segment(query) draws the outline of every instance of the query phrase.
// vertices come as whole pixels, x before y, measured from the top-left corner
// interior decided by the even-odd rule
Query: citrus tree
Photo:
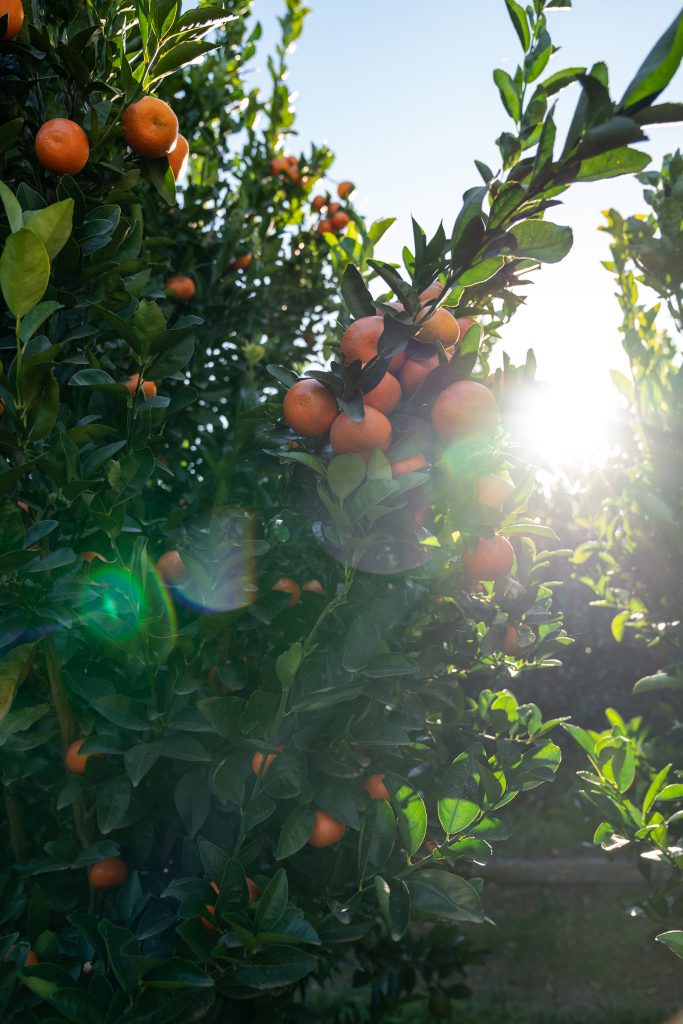
[[[36,5],[25,21],[17,1],[0,8],[3,17],[2,287],[2,628],[0,756],[9,842],[2,871],[0,1002],[5,1020],[131,1021],[301,1019],[306,979],[327,980],[350,957],[379,1010],[423,983],[435,1012],[461,991],[457,923],[485,919],[478,868],[509,831],[503,811],[519,794],[554,778],[560,754],[536,705],[519,703],[507,686],[512,675],[551,662],[566,640],[552,606],[545,529],[524,512],[533,481],[501,430],[487,356],[528,272],[567,254],[572,232],[543,218],[570,184],[641,170],[648,158],[630,147],[649,123],[678,116],[669,105],[653,105],[680,62],[680,24],[667,30],[618,103],[610,98],[604,65],[544,73],[553,52],[545,14],[567,0],[506,5],[523,48],[519,69],[494,75],[513,125],[499,139],[501,167],[468,192],[454,228],[428,238],[418,225],[402,270],[373,259],[373,246],[390,222],[367,226],[349,202],[350,183],[313,190],[332,159],[328,152],[293,153],[293,114],[281,80],[286,51],[301,29],[303,8],[287,2],[269,97],[245,89],[243,71],[257,38],[243,1],[183,10],[178,3]],[[558,149],[551,98],[577,82],[582,92],[567,138]],[[432,939],[410,930],[414,921],[436,924]]]
[[[595,591],[597,605],[613,609],[612,630],[615,639],[650,648],[661,669],[634,682],[634,694],[661,695],[662,705],[653,723],[646,724],[641,716],[626,722],[613,708],[608,710],[609,729],[599,732],[566,726],[590,758],[591,770],[581,773],[587,795],[605,815],[593,840],[607,850],[634,847],[647,864],[665,865],[664,877],[658,875],[646,907],[656,918],[680,921],[683,892],[683,865],[680,854],[680,823],[683,818],[683,773],[676,724],[680,717],[683,682],[683,653],[680,617],[682,553],[678,525],[683,507],[678,451],[683,409],[683,380],[679,352],[671,332],[683,328],[683,159],[679,152],[665,159],[662,169],[640,175],[651,213],[625,218],[613,209],[606,214],[612,258],[606,265],[615,278],[623,317],[622,342],[630,364],[630,378],[613,371],[615,383],[628,404],[624,454],[604,472],[608,495],[597,502],[589,489],[579,513],[593,527],[594,537],[577,548],[574,558],[584,581]],[[656,936],[683,957],[683,931],[671,929]]]

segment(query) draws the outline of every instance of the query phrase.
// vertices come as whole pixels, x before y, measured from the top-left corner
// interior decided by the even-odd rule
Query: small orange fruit
[[[91,865],[89,869],[89,877],[90,885],[95,889],[104,889],[121,887],[128,877],[128,870],[124,861],[117,857],[109,857]]]
[[[154,96],[145,96],[139,100],[129,105],[122,115],[123,134],[124,140],[131,150],[145,157],[152,158],[162,158],[172,152],[178,137],[178,120],[171,107],[164,101]]]
[[[283,592],[291,595],[286,607],[291,607],[299,603],[301,599],[301,590],[298,584],[290,578],[286,577],[282,577],[273,585],[272,590]]]
[[[479,478],[476,482],[475,487],[476,498],[479,503],[487,505],[493,508],[500,509],[503,504],[515,490],[514,484],[504,478],[497,476],[487,476]]]
[[[273,753],[266,755],[259,751],[256,751],[253,756],[251,763],[253,774],[258,775],[265,776],[272,762],[276,759],[278,755]],[[277,749],[281,751],[285,749],[285,744],[276,744]],[[265,766],[262,770],[260,769],[265,759]]]
[[[246,270],[251,264],[253,257],[253,253],[245,253],[234,258],[229,265],[229,269],[234,271],[239,270]]]
[[[272,175],[278,175],[287,169],[289,165],[287,159],[283,157],[274,157],[270,162],[270,170]]]
[[[56,118],[44,123],[38,131],[35,141],[35,149],[38,160],[44,168],[58,174],[75,174],[81,171],[88,161],[90,148],[88,138],[82,127],[70,119]]]
[[[500,579],[507,575],[512,568],[514,560],[514,550],[507,539],[499,535],[495,535],[494,539],[480,538],[476,549],[473,553],[465,552],[462,557],[463,565],[466,573],[472,580],[492,582]]]
[[[427,286],[419,295],[419,298],[422,304],[432,303],[438,300],[442,301],[447,296],[448,292],[438,280]]]
[[[374,315],[361,318],[352,323],[344,332],[340,348],[345,361],[349,362],[359,359],[364,364],[377,355],[377,348],[378,342],[384,330],[384,322],[383,317]]]
[[[374,388],[364,395],[364,403],[366,408],[369,406],[378,410],[386,415],[390,414],[400,403],[402,395],[401,387],[397,379],[391,373],[386,372],[380,381]]]
[[[417,471],[427,466],[427,461],[423,452],[416,455],[402,460],[399,460],[391,464],[392,475],[394,478]]]
[[[23,25],[24,17],[24,12],[21,0],[0,0],[0,16],[4,15],[8,15],[8,22],[6,32],[0,39],[2,41],[11,39],[18,35]]]
[[[522,649],[519,643],[519,633],[516,627],[508,623],[506,627],[501,648],[504,654],[511,657],[519,658],[523,653]]]
[[[132,374],[127,380],[123,382],[126,387],[133,396],[139,390],[147,397],[151,397],[157,395],[157,387],[155,382],[151,381],[144,381],[140,384],[139,374]]]
[[[329,202],[328,205],[328,216],[331,217],[342,209],[340,203],[336,202]]]
[[[432,423],[441,440],[448,442],[465,439],[480,439],[488,436],[495,432],[499,421],[498,407],[495,398],[487,388],[477,382],[469,380],[462,380],[448,386],[437,397],[432,408],[431,415]]]
[[[186,566],[177,550],[170,550],[161,555],[157,563],[156,568],[159,575],[163,581],[167,586],[173,586],[181,584],[187,577],[188,571]]]
[[[335,454],[357,453],[368,459],[375,447],[379,447],[383,452],[389,447],[392,437],[392,429],[391,424],[385,415],[375,408],[366,407],[364,418],[360,421],[354,421],[346,413],[342,413],[335,419],[330,431],[330,440]]]
[[[315,195],[311,200],[311,207],[314,212],[318,213],[327,205],[327,200],[325,196],[321,195]]]
[[[340,182],[337,188],[337,193],[341,200],[346,200],[350,194],[354,191],[355,187],[353,182],[347,180]]]
[[[450,348],[458,342],[459,336],[459,329],[456,319],[444,308],[437,308],[416,335],[417,339],[422,342],[431,343],[441,342],[444,348]],[[423,317],[418,316],[418,324]]]
[[[325,812],[318,810],[315,813],[315,825],[307,843],[316,848],[323,848],[332,845],[340,840],[346,832],[346,826]]]
[[[195,283],[189,276],[183,275],[176,275],[167,279],[164,286],[168,297],[175,301],[180,301],[184,302],[188,301],[195,295],[196,289]]]
[[[303,584],[302,590],[305,591],[323,595],[325,592],[324,588],[320,581],[316,579],[312,579]]]
[[[322,384],[316,380],[307,378],[297,382],[287,392],[283,401],[283,416],[288,425],[300,435],[306,437],[313,437],[327,433],[339,413],[337,402],[333,394]]]
[[[82,553],[83,560],[90,564],[96,559],[106,562],[106,559],[100,553],[93,551],[87,551]]]
[[[39,963],[38,957],[32,949],[29,949],[26,958],[25,962],[25,966],[33,966]]]
[[[350,219],[349,215],[343,211],[338,211],[331,216],[331,221],[332,227],[335,232],[342,232],[348,226]]]
[[[419,360],[407,358],[402,368],[399,373],[399,379],[403,393],[408,396],[412,395],[418,388],[431,371],[439,365],[439,360],[437,354],[429,359],[423,359]]]
[[[394,376],[398,376],[405,363],[407,358],[407,354],[405,350],[396,353],[391,359],[388,366],[388,371],[392,373]]]
[[[463,338],[467,332],[477,321],[471,317],[467,316],[465,317],[455,318],[458,325],[461,339]]]
[[[376,774],[368,777],[363,781],[363,787],[372,799],[382,799],[390,803],[390,794],[383,782],[384,774]]]
[[[316,232],[319,234],[332,233],[333,230],[331,220],[324,218],[318,222],[316,228]]]
[[[87,761],[93,754],[80,754],[79,751],[86,738],[80,738],[72,743],[68,748],[65,755],[65,760],[66,766],[71,773],[78,775],[84,775],[86,770]]]
[[[258,899],[261,895],[261,891],[253,880],[248,875],[246,878],[246,882],[248,893],[248,902],[251,903]]]
[[[187,166],[189,155],[189,144],[186,138],[182,134],[178,134],[175,145],[168,154],[168,161],[176,182],[185,171]]]

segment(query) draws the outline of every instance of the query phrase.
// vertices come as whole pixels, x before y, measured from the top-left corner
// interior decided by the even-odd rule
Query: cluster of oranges
[[[329,193],[325,195],[319,194],[314,196],[311,201],[311,209],[321,216],[315,230],[320,234],[328,233],[339,234],[345,230],[350,220],[349,214],[342,207],[340,202],[332,201]],[[351,181],[341,181],[337,188],[337,194],[341,200],[346,200],[353,191],[355,187]]]
[[[287,178],[294,184],[299,185],[305,189],[311,182],[310,175],[301,175],[299,164],[299,158],[293,155],[272,158],[270,162],[270,172],[273,177],[280,177]]]
[[[151,159],[166,158],[176,181],[183,172],[189,155],[188,140],[179,131],[178,120],[173,110],[165,101],[153,96],[145,96],[126,107],[121,119],[124,140],[133,152]],[[57,174],[76,174],[83,170],[90,156],[90,146],[88,138],[82,127],[73,120],[58,117],[47,121],[38,130],[35,141],[35,149],[38,160],[45,169]]]
[[[421,309],[416,320],[414,341],[433,347],[433,355],[427,350],[424,358],[415,358],[419,351],[412,347],[413,355],[397,351],[388,362],[386,371],[377,385],[364,395],[364,417],[359,422],[340,410],[335,394],[323,384],[313,379],[301,379],[287,391],[283,403],[283,416],[289,427],[302,437],[316,438],[328,435],[334,455],[353,453],[368,459],[375,448],[387,453],[393,441],[392,415],[406,398],[414,394],[439,361],[435,346],[439,342],[450,359],[460,339],[475,322],[469,317],[456,318],[444,307],[433,305],[442,297],[443,287],[437,281],[420,293]],[[457,381],[443,388],[431,403],[429,412],[434,434],[443,446],[486,439],[495,433],[499,422],[498,406],[491,390],[481,383],[469,379]],[[514,551],[509,541],[500,534],[491,538],[481,537],[474,551],[463,554],[464,570],[472,580],[495,581],[509,574],[514,561]],[[384,316],[374,315],[360,318],[347,327],[341,343],[341,357],[346,366],[360,360],[363,367],[378,356],[378,343],[384,331]],[[509,482],[501,478],[487,478],[477,484],[487,496],[484,503],[500,508],[513,489]],[[393,477],[397,477],[428,467],[428,453],[424,450],[404,459],[390,460]],[[398,312],[404,310],[400,303],[391,303]]]

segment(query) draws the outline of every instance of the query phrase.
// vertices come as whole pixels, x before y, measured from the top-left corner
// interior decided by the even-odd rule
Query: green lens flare
[[[144,631],[158,637],[174,638],[177,631],[177,622],[174,608],[165,587],[160,584],[154,572],[149,572],[142,581],[136,578],[127,570],[106,565],[92,571],[81,596],[81,614],[88,627],[103,640],[118,643],[131,639]]]

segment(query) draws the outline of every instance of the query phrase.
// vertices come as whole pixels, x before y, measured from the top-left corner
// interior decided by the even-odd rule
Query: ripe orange
[[[165,101],[153,96],[146,96],[129,106],[123,113],[122,119],[124,141],[134,152],[149,158],[162,158],[172,152],[178,137],[178,120],[172,109]]]
[[[495,535],[494,539],[480,538],[476,549],[473,553],[464,552],[463,557],[463,565],[467,576],[474,580],[481,581],[495,581],[507,575],[511,570],[514,560],[514,550],[507,539],[499,535]]]
[[[290,155],[285,157],[285,161],[290,167],[294,166],[298,166],[299,162],[299,158],[294,155]]]
[[[272,175],[277,175],[288,169],[289,164],[286,158],[282,157],[276,157],[270,160],[270,170]]]
[[[375,447],[379,447],[383,452],[389,447],[392,437],[392,429],[391,424],[385,415],[377,409],[367,407],[363,420],[357,422],[353,420],[345,413],[341,413],[333,423],[330,432],[330,439],[332,447],[336,454],[357,453],[368,459]]]
[[[188,572],[187,568],[177,550],[170,550],[161,555],[157,563],[156,568],[159,575],[165,584],[169,586],[177,585],[181,583],[187,578]]]
[[[331,218],[331,222],[334,232],[343,232],[349,223],[350,219],[349,215],[343,211],[340,211],[333,214]]]
[[[477,501],[494,508],[499,509],[507,499],[515,490],[514,484],[504,478],[497,476],[487,476],[479,478],[476,482],[475,489]]]
[[[26,958],[24,966],[33,966],[39,963],[38,957],[32,949],[29,949]]]
[[[339,211],[341,211],[341,204],[337,202],[329,202],[328,205],[328,216],[332,217],[335,214]]]
[[[404,365],[399,373],[399,380],[404,395],[410,396],[417,390],[429,373],[439,365],[439,360],[437,354],[429,359],[421,360],[407,358]]]
[[[106,562],[106,559],[100,553],[93,551],[87,551],[82,553],[83,560],[90,564],[96,559]]]
[[[66,766],[71,773],[78,775],[84,775],[86,770],[87,761],[93,754],[80,754],[79,751],[86,738],[80,738],[72,743],[68,748],[65,755],[65,760]]]
[[[95,889],[117,888],[125,882],[128,876],[128,870],[124,861],[117,857],[109,857],[91,865],[89,869],[89,877],[90,885]]]
[[[188,301],[195,295],[196,289],[195,283],[189,276],[183,275],[175,275],[166,280],[165,285],[165,289],[168,297],[175,301]]]
[[[439,394],[434,403],[431,413],[432,424],[440,438],[447,442],[464,439],[478,439],[483,438],[495,432],[499,421],[498,406],[492,393],[482,385],[472,380],[462,380],[450,385]]]
[[[253,253],[245,253],[232,260],[229,265],[229,269],[234,270],[244,270],[248,268],[253,260]]]
[[[453,347],[459,340],[459,329],[456,319],[444,308],[437,308],[419,331],[416,336],[419,341],[427,343],[435,343],[439,340],[444,348]],[[422,318],[419,314],[418,324]]]
[[[35,141],[35,149],[38,160],[44,168],[58,174],[75,174],[81,171],[88,161],[90,148],[87,136],[83,129],[71,119],[55,118],[44,123],[38,131]]]
[[[427,461],[423,452],[416,455],[402,460],[399,460],[391,464],[392,476],[395,478],[413,472],[417,471],[427,466]]]
[[[375,774],[366,778],[363,782],[363,787],[372,799],[382,799],[390,803],[390,794],[383,782],[384,774]]]
[[[216,910],[216,904],[206,904],[205,908],[211,916],[211,919],[202,916],[200,920],[203,926],[208,932],[213,933],[219,931],[213,921]],[[248,895],[248,902],[251,904],[261,896],[261,891],[253,880],[248,876],[245,878]],[[218,896],[219,890],[218,885],[213,881],[210,882],[211,887]]]
[[[178,134],[175,145],[168,154],[168,161],[176,182],[186,169],[189,156],[189,144],[186,138],[182,134]]]
[[[407,354],[405,350],[402,351],[397,352],[391,359],[388,365],[388,371],[395,376],[397,376],[407,360]]]
[[[474,318],[468,316],[464,317],[456,318],[459,327],[460,337],[462,339],[470,328],[477,322]]]
[[[422,304],[431,303],[438,299],[444,300],[448,293],[439,281],[435,281],[420,292],[419,297]]]
[[[299,603],[301,599],[301,590],[298,584],[290,578],[286,577],[282,577],[273,585],[272,590],[279,591],[290,594],[290,600],[285,607],[291,607]]]
[[[324,218],[317,223],[316,232],[320,234],[328,233],[332,233],[333,230],[331,220]]]
[[[24,19],[24,12],[21,0],[0,0],[0,16],[8,14],[8,23],[6,32],[0,39],[4,41],[14,38],[21,30]]]
[[[346,200],[350,194],[354,191],[355,187],[354,183],[350,181],[346,180],[341,182],[340,182],[337,188],[337,193],[342,200]]]
[[[155,382],[151,381],[143,381],[139,389],[147,397],[151,397],[157,395],[157,387]],[[123,382],[131,395],[134,395],[138,389],[139,381],[139,374],[132,374],[127,380]]]
[[[248,902],[251,903],[258,899],[261,895],[261,891],[253,880],[248,875],[246,878],[246,882],[248,893]]]
[[[346,832],[346,826],[325,812],[318,810],[315,813],[315,825],[307,843],[316,848],[323,848],[332,845],[340,840]]]
[[[348,327],[344,333],[341,345],[341,353],[347,363],[359,358],[364,364],[377,355],[377,348],[378,342],[384,330],[384,322],[382,316],[367,316],[357,320]]]
[[[313,579],[306,582],[302,587],[303,591],[305,591],[323,595],[325,592],[324,588],[320,581],[316,579]]]
[[[313,211],[318,213],[327,205],[327,200],[325,196],[321,195],[315,195],[311,200],[311,207]]]
[[[503,653],[511,657],[519,658],[523,653],[519,643],[519,634],[517,628],[508,623],[506,627],[501,648]]]
[[[258,751],[254,753],[251,763],[252,770],[255,775],[260,775],[265,776],[270,766],[278,755],[273,753],[273,754],[264,755],[262,752]],[[285,744],[277,744],[277,750],[285,750]],[[265,766],[261,772],[261,766],[265,758]]]
[[[333,394],[321,383],[312,379],[303,379],[294,384],[287,392],[283,401],[283,416],[288,425],[301,436],[312,437],[327,433],[339,413],[337,402]]]
[[[386,372],[384,376],[376,386],[370,391],[364,395],[364,403],[366,408],[369,406],[378,410],[386,415],[390,414],[400,403],[402,395],[401,387],[397,379],[391,373]]]

